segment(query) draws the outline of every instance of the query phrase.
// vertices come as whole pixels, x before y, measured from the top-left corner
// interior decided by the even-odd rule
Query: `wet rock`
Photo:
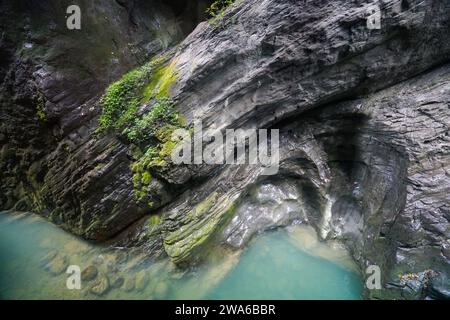
[[[126,292],[130,292],[134,290],[135,288],[136,280],[134,276],[128,276],[130,277],[126,277],[124,283],[123,288]]]
[[[440,300],[450,300],[449,275],[444,273],[440,273],[440,274],[435,276],[431,278],[428,284],[428,294],[430,298]]]
[[[87,40],[80,33],[71,39],[70,44],[65,40],[71,31],[65,28],[55,33],[54,27],[49,29],[46,22],[59,15],[58,1],[51,0],[42,5],[33,3],[20,8],[2,1],[0,9],[3,13],[0,24],[8,26],[5,30],[6,38],[1,43],[2,60],[0,68],[1,124],[0,137],[9,137],[0,164],[1,172],[0,208],[32,209],[37,212],[41,211],[49,218],[73,232],[88,238],[102,240],[115,234],[147,212],[133,200],[132,183],[126,183],[129,177],[129,166],[122,145],[112,138],[107,138],[97,144],[88,143],[95,121],[90,121],[97,115],[98,109],[94,102],[111,81],[183,39],[184,33],[190,31],[196,19],[181,27],[178,22],[180,12],[176,9],[161,3],[136,3],[120,5],[116,2],[102,0],[98,4],[85,3],[84,11],[93,13],[86,16],[84,21],[94,36]],[[15,163],[22,163],[23,178],[14,170],[5,170],[14,160],[12,153],[17,156]],[[68,203],[67,194],[77,194],[77,204],[64,210],[61,204]],[[95,168],[96,158],[112,165],[99,173]],[[82,69],[73,61],[82,54],[84,58]],[[30,200],[31,188],[36,188],[36,199]],[[53,203],[44,209],[44,198]],[[105,194],[104,190],[109,188],[118,192]],[[119,179],[109,179],[111,175],[121,175]],[[31,22],[37,28],[28,28]],[[132,30],[133,36],[123,30]],[[59,128],[53,131],[57,122]],[[24,113],[19,117],[15,112]],[[192,15],[187,13],[186,18]]]
[[[64,244],[64,251],[68,254],[72,255],[73,254],[82,254],[88,252],[90,248],[89,245],[81,241],[75,240],[71,240]]]
[[[442,255],[446,257],[446,258],[450,263],[450,243],[444,243],[442,246],[441,252],[442,250]]]
[[[157,283],[154,290],[154,295],[159,299],[164,299],[167,293],[168,293],[169,287],[166,281],[161,281]]]
[[[117,266],[115,262],[109,261],[107,263],[107,268],[108,272],[115,273],[119,271],[119,267]]]
[[[408,1],[414,10],[402,11],[402,6],[383,6],[383,29],[367,31],[365,2],[325,0],[319,6],[312,0],[297,6],[286,0],[240,1],[215,24],[201,23],[176,50],[169,50],[166,59],[174,62],[178,77],[170,91],[170,99],[183,102],[178,106],[189,126],[195,116],[212,128],[280,128],[280,178],[291,177],[301,187],[299,200],[310,224],[327,235],[343,240],[363,269],[370,263],[382,266],[387,283],[397,281],[395,269],[414,266],[416,273],[428,268],[439,269],[448,265],[449,204],[448,149],[450,46],[448,39],[450,8],[446,1]],[[8,1],[0,2],[0,25],[5,26],[5,39],[1,40],[0,83],[0,139],[8,138],[0,153],[0,207],[38,211],[65,228],[88,239],[103,240],[115,236],[147,213],[150,208],[136,199],[130,169],[129,145],[112,134],[96,135],[99,96],[113,79],[177,43],[183,36],[171,10],[144,5],[141,0],[126,9],[109,0],[89,7],[88,23],[100,10],[105,19],[97,25],[103,32],[94,32],[90,45],[86,45],[86,37],[74,35],[68,51],[65,31],[60,34],[37,34],[24,28],[33,13],[45,20],[56,15],[54,0],[45,5],[31,4],[18,16]],[[147,195],[155,200],[152,210],[165,206],[156,233],[138,225],[127,244],[143,246],[147,255],[164,252],[179,266],[197,263],[225,226],[230,226],[226,237],[233,246],[241,246],[256,232],[291,223],[292,217],[270,209],[272,198],[277,201],[277,192],[257,198],[257,205],[244,203],[237,214],[236,209],[254,186],[263,185],[269,178],[263,165],[240,165],[168,166],[155,169],[155,187]],[[413,298],[422,289],[415,279],[407,285]],[[297,201],[289,201],[286,211],[296,212]],[[84,58],[82,69],[75,63],[82,52]],[[55,263],[57,273],[65,263],[63,258]],[[254,211],[263,207],[263,213],[259,218]],[[30,41],[37,36],[50,41]],[[401,298],[401,290],[396,290],[393,297]],[[99,64],[98,56],[109,57]],[[132,262],[140,268],[143,260]],[[110,52],[116,46],[124,50]]]
[[[105,259],[103,255],[99,255],[95,257],[92,262],[94,265],[101,266],[105,261]]]
[[[55,250],[48,252],[42,259],[41,257],[40,264],[44,267],[46,267],[58,254],[59,253]]]
[[[54,275],[58,275],[66,271],[67,268],[69,264],[66,256],[59,254],[57,256],[50,261],[47,267],[48,271]]]
[[[178,270],[174,270],[174,271],[170,273],[170,278],[174,280],[179,280],[183,278],[188,272],[188,270],[186,269],[180,269]]]
[[[98,274],[98,270],[96,266],[90,265],[82,271],[81,276],[82,281],[91,281],[96,278]]]
[[[136,290],[141,291],[143,291],[147,286],[149,282],[149,278],[148,273],[144,270],[140,270],[136,275],[136,279],[135,286]]]
[[[123,264],[127,262],[128,260],[128,253],[123,251],[119,251],[121,252],[116,253],[115,259],[115,263],[118,264]]]
[[[46,239],[41,240],[39,244],[41,248],[46,248],[51,247],[52,243],[52,239],[48,238],[44,238]]]
[[[108,277],[107,277],[103,275],[91,286],[89,291],[93,294],[99,296],[101,296],[107,293],[110,288],[109,280]]]
[[[238,248],[244,247],[254,235],[267,230],[283,226],[287,226],[295,222],[304,222],[307,218],[301,200],[301,194],[296,185],[296,181],[287,180],[263,184],[252,191],[250,195],[243,200],[243,204],[238,207],[231,222],[223,232],[223,237],[228,245]]]
[[[111,282],[111,287],[116,288],[121,288],[123,286],[125,281],[124,277],[123,277],[119,275],[113,275],[114,276],[111,276],[110,284]]]

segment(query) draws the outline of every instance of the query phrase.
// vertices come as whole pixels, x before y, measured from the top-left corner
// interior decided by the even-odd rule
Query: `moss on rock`
[[[100,103],[102,107],[102,113],[99,120],[99,124],[98,133],[110,128],[121,130],[136,117],[139,105],[142,101],[142,90],[151,77],[153,68],[153,64],[151,62],[126,74],[119,80],[110,85],[101,99]]]
[[[45,100],[44,96],[40,91],[37,96],[36,111],[37,116],[40,121],[42,122],[46,122],[47,120],[46,114],[45,111]]]
[[[153,98],[159,99],[163,99],[169,97],[169,91],[173,83],[177,80],[178,74],[177,70],[175,68],[176,60],[174,59],[171,63],[166,66],[162,66],[158,68],[154,71],[153,75],[149,83],[145,86],[143,96],[145,101],[148,101]]]
[[[140,67],[131,71],[109,87],[100,102],[103,109],[99,121],[98,133],[100,133],[107,129],[112,129],[126,138],[134,151],[135,161],[132,165],[134,193],[138,200],[144,201],[151,191],[152,169],[164,168],[167,164],[172,151],[177,143],[171,139],[173,131],[184,126],[184,118],[175,111],[175,107],[168,96],[171,87],[177,79],[176,60],[172,60],[169,64],[164,65],[165,58],[161,56]],[[147,112],[141,116],[138,116],[139,107],[151,101],[153,103]]]
[[[201,259],[207,251],[208,247],[217,234],[221,231],[226,221],[232,217],[235,211],[235,203],[216,192],[213,192],[202,201],[195,206],[192,210],[186,213],[186,220],[190,222],[175,230],[164,234],[164,247],[166,252],[175,264],[191,263],[193,259]]]

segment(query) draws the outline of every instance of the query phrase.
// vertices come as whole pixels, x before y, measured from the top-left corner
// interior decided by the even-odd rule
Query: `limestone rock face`
[[[187,36],[187,27],[177,27],[173,6],[153,2],[133,1],[126,5],[121,2],[104,1],[94,7],[87,1],[86,28],[77,33],[62,31],[64,23],[50,19],[66,7],[50,0],[48,6],[34,1],[2,6],[1,24],[7,28],[0,41],[0,74],[2,78],[0,90],[0,205],[1,209],[34,210],[74,233],[97,240],[110,238],[130,226],[119,240],[121,244],[147,247],[149,254],[165,252],[178,266],[198,262],[214,240],[244,246],[252,235],[269,228],[300,221],[311,224],[323,239],[340,239],[345,243],[364,273],[368,265],[379,265],[382,271],[383,290],[366,292],[370,298],[447,298],[450,285],[447,280],[450,273],[449,138],[450,110],[450,3],[438,0],[380,1],[381,29],[367,28],[368,9],[375,1],[324,0],[320,1],[239,0],[227,10],[221,19],[201,23]],[[151,190],[152,207],[136,199],[133,188],[130,145],[114,133],[95,134],[100,110],[98,101],[107,85],[126,71],[164,51],[177,72],[177,79],[170,89],[170,97],[188,124],[200,119],[205,130],[276,128],[280,130],[280,168],[276,176],[267,176],[262,165],[210,165],[178,166],[170,164],[151,173],[158,187]],[[248,209],[253,190],[275,184],[284,181],[278,188],[283,200],[302,204],[285,216],[248,219],[256,212]],[[148,221],[144,214],[157,212],[161,218],[157,225]],[[45,120],[38,113],[44,100]],[[17,10],[24,13],[19,19],[12,17]],[[260,199],[257,205],[268,204]]]
[[[38,211],[66,229],[90,239],[105,239],[117,233],[145,213],[145,208],[134,200],[126,146],[112,136],[97,137],[94,133],[97,125],[98,100],[107,86],[126,72],[179,42],[186,35],[177,22],[177,18],[171,6],[158,1],[101,1],[95,4],[91,1],[80,1],[78,5],[81,9],[81,30],[69,30],[66,26],[67,7],[73,3],[69,1],[20,1],[0,1],[2,34],[0,45],[1,66],[0,111],[0,181],[0,208],[7,209]],[[195,21],[196,17],[191,17],[185,23]]]

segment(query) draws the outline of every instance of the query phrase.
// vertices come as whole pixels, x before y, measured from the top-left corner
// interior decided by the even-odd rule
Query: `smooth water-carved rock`
[[[251,193],[249,197],[243,200],[243,204],[237,208],[233,218],[230,223],[225,229],[223,235],[227,244],[239,248],[246,244],[254,235],[267,230],[290,225],[294,223],[299,223],[307,221],[307,217],[304,211],[301,195],[294,181],[285,180],[274,184],[268,183],[262,185]]]
[[[116,288],[121,288],[124,284],[125,280],[124,277],[123,277],[119,275],[112,275],[110,281],[112,287],[118,289]]]

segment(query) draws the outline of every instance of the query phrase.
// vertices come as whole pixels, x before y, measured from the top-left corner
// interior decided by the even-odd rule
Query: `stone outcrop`
[[[81,30],[68,30],[66,26],[66,9],[74,1],[1,1],[1,12],[2,38],[0,43],[1,73],[0,181],[0,205],[3,209],[30,210],[39,212],[66,229],[90,239],[107,239],[146,213],[144,208],[134,201],[131,179],[125,146],[113,136],[98,137],[94,135],[99,109],[97,102],[106,87],[124,73],[179,42],[192,25],[198,17],[189,17],[182,28],[172,7],[159,1],[103,1],[95,4],[90,1],[79,1],[78,5],[82,8]]]
[[[311,224],[324,239],[339,239],[345,243],[363,272],[368,265],[379,265],[382,271],[383,290],[366,292],[370,298],[448,298],[450,266],[449,148],[450,98],[450,4],[437,0],[379,1],[382,17],[381,29],[367,29],[367,10],[374,1],[324,0],[320,1],[249,0],[238,1],[212,22],[202,22],[188,36],[189,22],[199,17],[174,12],[173,7],[133,1],[134,6],[112,2],[90,7],[85,28],[79,34],[61,30],[63,22],[44,20],[56,14],[41,14],[38,21],[33,21],[36,12],[62,12],[58,6],[42,7],[36,2],[18,2],[29,12],[15,23],[11,14],[19,9],[3,4],[7,13],[0,23],[9,26],[0,43],[1,75],[0,179],[0,206],[4,209],[34,210],[68,230],[89,239],[104,240],[124,231],[118,241],[125,245],[145,247],[151,255],[166,254],[178,265],[192,264],[200,260],[212,243],[221,242],[243,247],[251,236],[268,229],[298,222]],[[97,103],[107,85],[127,70],[165,51],[163,57],[176,69],[176,80],[170,88],[169,96],[188,125],[200,119],[205,129],[222,132],[231,128],[280,128],[280,170],[276,176],[266,176],[262,165],[204,165],[178,166],[171,164],[151,168],[150,204],[136,199],[132,178],[133,146],[116,132],[96,133],[101,106]],[[256,191],[277,186],[269,199]],[[276,215],[272,206],[296,204]],[[174,22],[176,15],[190,18],[180,27]],[[40,38],[35,24],[45,27]],[[151,109],[153,101],[149,101],[141,110]],[[158,215],[159,219],[145,217],[149,213]],[[263,215],[252,218],[259,209]]]

